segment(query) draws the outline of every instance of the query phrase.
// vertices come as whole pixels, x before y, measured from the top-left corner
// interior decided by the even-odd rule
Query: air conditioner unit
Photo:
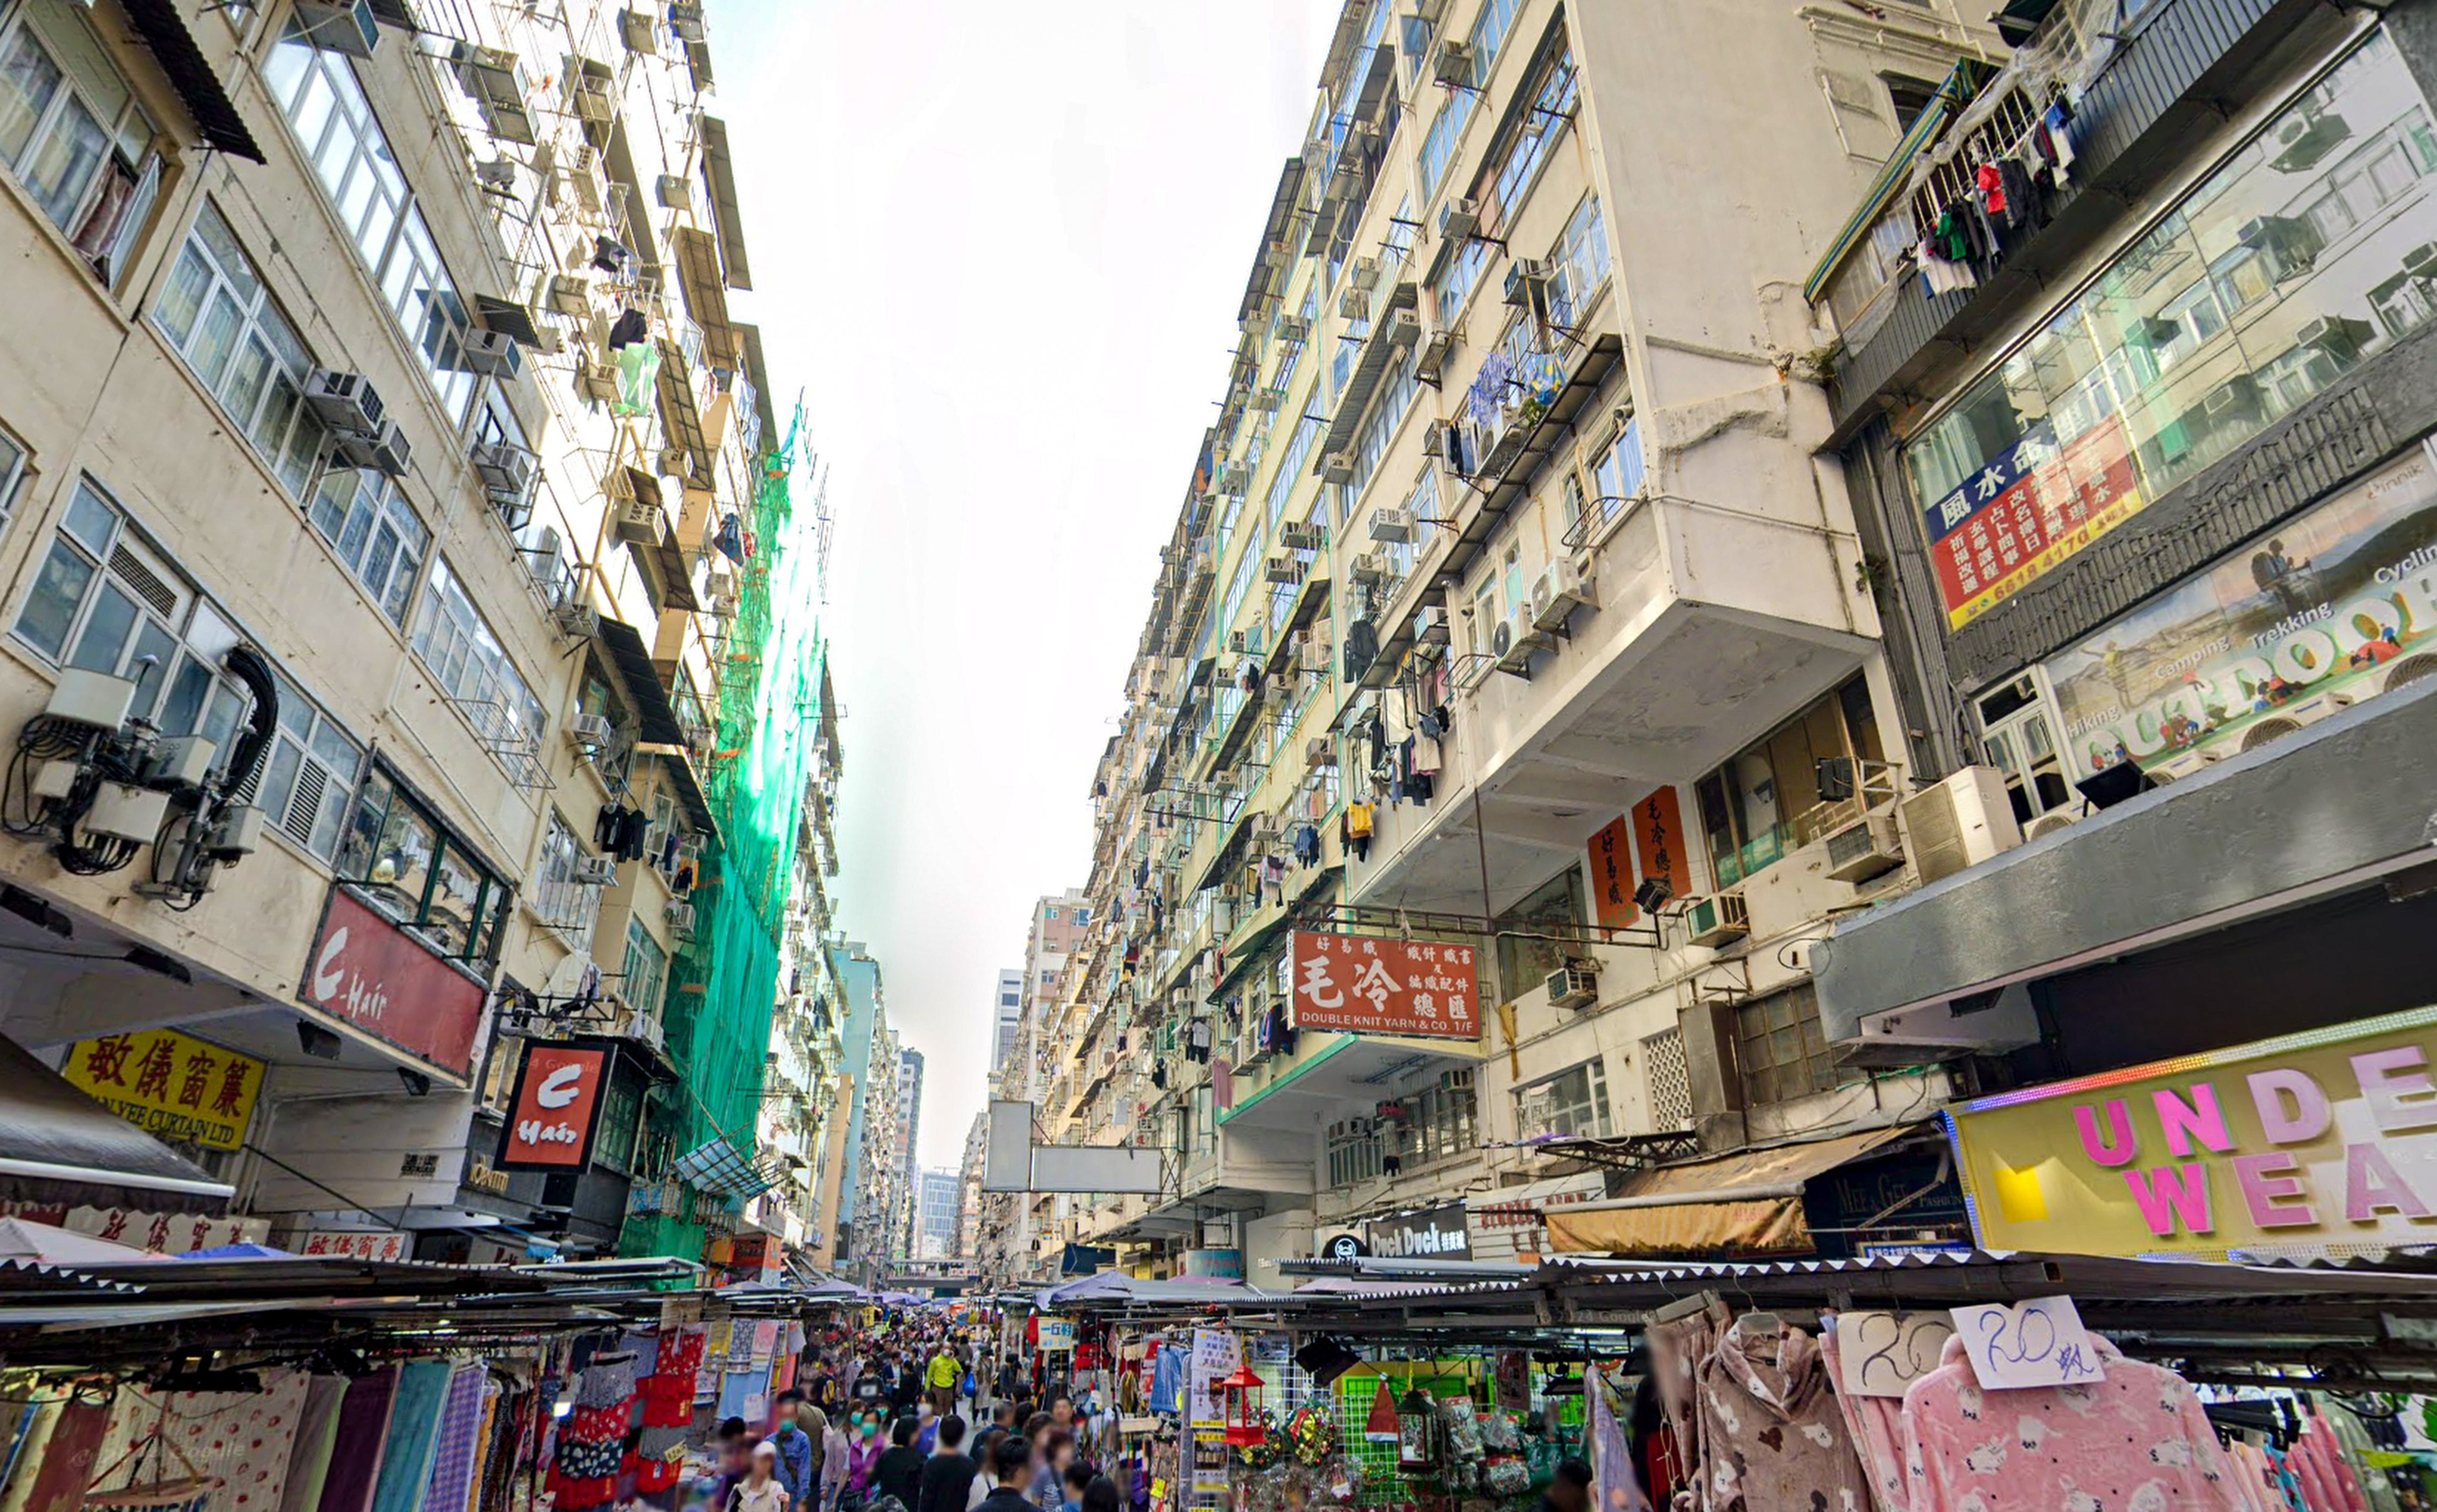
[[[1441,43],[1432,60],[1432,75],[1434,82],[1447,87],[1472,87],[1474,56],[1469,45],[1464,42],[1450,40]]]
[[[2025,840],[2034,841],[2058,832],[2077,823],[2080,817],[2078,812],[2068,810],[2057,810],[2043,815],[2033,821],[2025,830]]]
[[[579,386],[587,398],[606,403],[616,401],[619,396],[618,374],[613,364],[587,354],[579,357],[577,372]]]
[[[1444,327],[1433,325],[1425,328],[1416,351],[1414,372],[1421,381],[1436,384],[1443,376],[1446,360],[1452,352],[1454,344],[1452,333]],[[1430,449],[1429,455],[1440,455],[1436,449]]]
[[[1335,764],[1336,759],[1333,741],[1328,737],[1316,737],[1306,740],[1305,750],[1306,764],[1307,768],[1322,768]]]
[[[1265,574],[1267,581],[1274,584],[1289,585],[1301,583],[1306,577],[1306,565],[1299,557],[1289,553],[1281,553],[1270,556],[1267,561]]]
[[[656,199],[662,208],[673,210],[690,210],[692,206],[691,182],[683,174],[663,174],[657,177],[655,188]]]
[[[1384,559],[1378,553],[1359,553],[1349,559],[1347,570],[1351,580],[1358,583],[1376,583],[1385,581],[1387,574]]]
[[[1254,411],[1261,413],[1274,413],[1282,408],[1287,396],[1284,390],[1272,387],[1253,390],[1248,398],[1248,405]]]
[[[2348,123],[2340,113],[2307,111],[2287,116],[2270,132],[2274,153],[2270,165],[2282,174],[2307,171],[2351,136]]]
[[[1416,610],[1412,621],[1412,634],[1416,647],[1446,647],[1451,639],[1451,633],[1446,610],[1442,606],[1429,605]]]
[[[377,471],[394,478],[403,478],[409,470],[412,449],[395,421],[387,421],[372,434],[338,437],[337,443],[338,455],[347,465],[360,469]]]
[[[1280,528],[1276,538],[1281,548],[1292,550],[1318,550],[1324,545],[1324,530],[1317,524],[1306,522],[1284,524]]]
[[[691,936],[694,922],[694,906],[685,901],[672,899],[664,904],[663,916],[672,929],[681,936]]]
[[[1744,896],[1739,890],[1688,899],[1684,913],[1690,943],[1696,946],[1720,947],[1749,935],[1749,920]]]
[[[521,369],[521,348],[515,339],[503,332],[491,330],[470,330],[463,339],[465,370],[480,375],[504,379],[513,379]]]
[[[375,54],[378,40],[377,20],[370,0],[295,0],[292,25],[301,39],[316,48],[369,61]]]
[[[1962,871],[2023,843],[2023,834],[2013,813],[2001,771],[1983,765],[1961,768],[1935,786],[1907,796],[1899,807],[1905,843],[1917,878],[1924,884]]]
[[[1857,823],[1830,834],[1826,842],[1829,863],[1826,876],[1837,880],[1856,883],[1880,876],[1902,864],[1902,853],[1894,818],[1891,814],[1871,814]]]
[[[1264,688],[1264,701],[1267,705],[1273,708],[1285,707],[1291,696],[1292,689],[1287,679],[1272,679]]]
[[[619,13],[619,26],[622,42],[628,51],[640,54],[657,54],[657,31],[654,17],[648,13],[625,9]]]
[[[573,868],[573,880],[579,886],[606,886],[614,884],[617,878],[617,861],[609,857],[584,855],[576,859]]]
[[[304,397],[315,415],[325,426],[342,435],[369,435],[378,431],[385,418],[385,407],[372,385],[360,374],[316,368],[307,378]]]
[[[537,463],[535,454],[520,446],[502,442],[477,444],[471,451],[471,461],[486,490],[496,499],[523,499],[534,485]]]
[[[1365,289],[1375,289],[1381,279],[1382,268],[1380,259],[1376,256],[1364,256],[1354,259],[1348,269],[1348,275],[1355,287]]]
[[[1406,544],[1411,542],[1415,521],[1411,511],[1400,508],[1380,508],[1374,511],[1369,518],[1368,529],[1370,539],[1376,543]]]
[[[600,617],[597,610],[587,605],[568,603],[560,605],[553,610],[553,618],[561,632],[574,638],[590,639],[599,634]]]
[[[617,116],[617,105],[610,79],[587,73],[577,77],[573,91],[573,100],[578,117],[587,123],[600,125],[610,125]]]
[[[1512,673],[1528,674],[1532,656],[1543,644],[1538,633],[1534,629],[1526,612],[1519,610],[1498,623],[1491,632],[1490,652],[1499,669]]]
[[[569,718],[566,732],[570,744],[590,750],[604,749],[614,740],[614,726],[605,715],[594,713],[578,713]]]
[[[1349,321],[1367,321],[1371,314],[1371,301],[1369,292],[1361,287],[1349,285],[1341,290],[1338,307],[1340,316]]]
[[[1230,496],[1240,496],[1248,492],[1250,481],[1250,470],[1239,464],[1228,464],[1219,470],[1217,481],[1218,491],[1222,495]]]
[[[1449,242],[1462,242],[1471,237],[1479,228],[1481,207],[1477,200],[1458,197],[1450,199],[1440,211],[1438,233],[1441,239]]]
[[[560,314],[579,319],[588,316],[592,311],[590,280],[581,275],[562,274],[552,276],[548,283],[546,301],[552,310]]]
[[[1546,977],[1545,989],[1551,1005],[1559,1008],[1578,1008],[1592,1005],[1598,999],[1598,978],[1595,965],[1587,962],[1570,962]]]
[[[479,182],[487,189],[502,193],[514,193],[517,187],[517,165],[511,160],[503,158],[478,162],[473,171]]]
[[[1531,600],[1534,628],[1552,633],[1566,626],[1574,608],[1596,607],[1596,597],[1571,559],[1558,559],[1544,568],[1533,584]]]
[[[615,532],[619,541],[653,547],[659,541],[663,524],[663,513],[659,502],[655,499],[633,498],[622,502],[618,509],[615,523]]]
[[[1504,283],[1504,301],[1507,304],[1538,312],[1545,309],[1547,287],[1551,276],[1547,263],[1531,259],[1518,259],[1510,266]]]
[[[1230,654],[1241,655],[1249,654],[1247,648],[1249,644],[1246,632],[1241,630],[1229,632],[1226,644]]]
[[[1307,339],[1310,334],[1310,321],[1299,315],[1282,316],[1277,324],[1277,337],[1281,341],[1300,342]]]
[[[1351,481],[1355,468],[1355,458],[1351,452],[1333,452],[1325,455],[1322,461],[1321,474],[1324,482],[1332,484],[1343,484]]]
[[[2341,360],[2351,360],[2375,335],[2375,328],[2365,322],[2340,315],[2330,315],[2317,318],[2304,323],[2296,332],[2295,342],[2297,346],[2317,348]]]
[[[656,470],[658,475],[682,479],[690,478],[693,471],[691,452],[684,446],[666,446],[658,449],[656,456]]]
[[[1300,651],[1301,668],[1306,674],[1315,677],[1324,677],[1332,667],[1332,649],[1324,632],[1316,627],[1306,632]]]

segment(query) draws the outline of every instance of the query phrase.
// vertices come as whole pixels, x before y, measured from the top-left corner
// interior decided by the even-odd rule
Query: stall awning
[[[1804,1183],[1913,1131],[1909,1125],[1743,1153],[1727,1157],[1661,1168],[1638,1174],[1619,1198],[1547,1209],[1546,1220],[1551,1247],[1554,1253],[1604,1253],[1628,1257],[1739,1256],[1809,1253],[1814,1246],[1801,1201]]]
[[[235,1190],[81,1091],[16,1043],[0,1036],[0,1198],[82,1206],[159,1208],[171,1197],[179,1208],[224,1204]]]

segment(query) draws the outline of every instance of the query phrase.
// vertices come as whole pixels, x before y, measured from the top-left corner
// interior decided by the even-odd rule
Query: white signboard
[[[1951,1313],[1979,1384],[1989,1390],[2089,1383],[2104,1379],[2100,1362],[2070,1296],[2059,1295],[2012,1304],[1988,1303],[1954,1308]]]
[[[1937,1368],[1944,1344],[1956,1331],[1947,1314],[1878,1311],[1848,1311],[1836,1314],[1836,1345],[1840,1368],[1839,1390],[1848,1397],[1902,1398],[1909,1384]]]
[[[1226,1330],[1201,1329],[1196,1330],[1188,1370],[1190,1420],[1195,1427],[1218,1427],[1223,1424],[1223,1404],[1215,1385],[1240,1367],[1243,1359],[1238,1336]]]

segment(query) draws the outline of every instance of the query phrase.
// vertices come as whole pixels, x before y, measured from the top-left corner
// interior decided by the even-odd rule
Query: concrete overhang
[[[1812,954],[1825,1032],[1830,1041],[1867,1048],[1874,1038],[1900,1044],[1934,1018],[1947,1046],[1975,1049],[1954,1004],[1973,1008],[2001,989],[2291,908],[2437,859],[2437,785],[2428,753],[2437,749],[2437,678],[2366,701],[2279,740],[2136,797],[1841,924]]]

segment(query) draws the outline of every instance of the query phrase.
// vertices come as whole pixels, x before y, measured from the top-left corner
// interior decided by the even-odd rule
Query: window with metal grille
[[[292,495],[301,498],[327,443],[327,433],[304,402],[303,391],[314,365],[310,355],[272,299],[257,269],[216,208],[207,200],[198,214],[152,313],[152,322]],[[330,474],[342,490],[359,476],[348,469]]]
[[[1680,1029],[1669,1028],[1641,1040],[1645,1103],[1651,1128],[1658,1132],[1688,1127],[1693,1120],[1688,1064]]]
[[[1605,1137],[1614,1132],[1604,1059],[1597,1057],[1515,1090],[1518,1136]]]
[[[1738,1065],[1747,1101],[1754,1105],[1786,1102],[1835,1086],[1841,1078],[1824,1036],[1815,987],[1807,981],[1741,1004],[1735,1009]]]

